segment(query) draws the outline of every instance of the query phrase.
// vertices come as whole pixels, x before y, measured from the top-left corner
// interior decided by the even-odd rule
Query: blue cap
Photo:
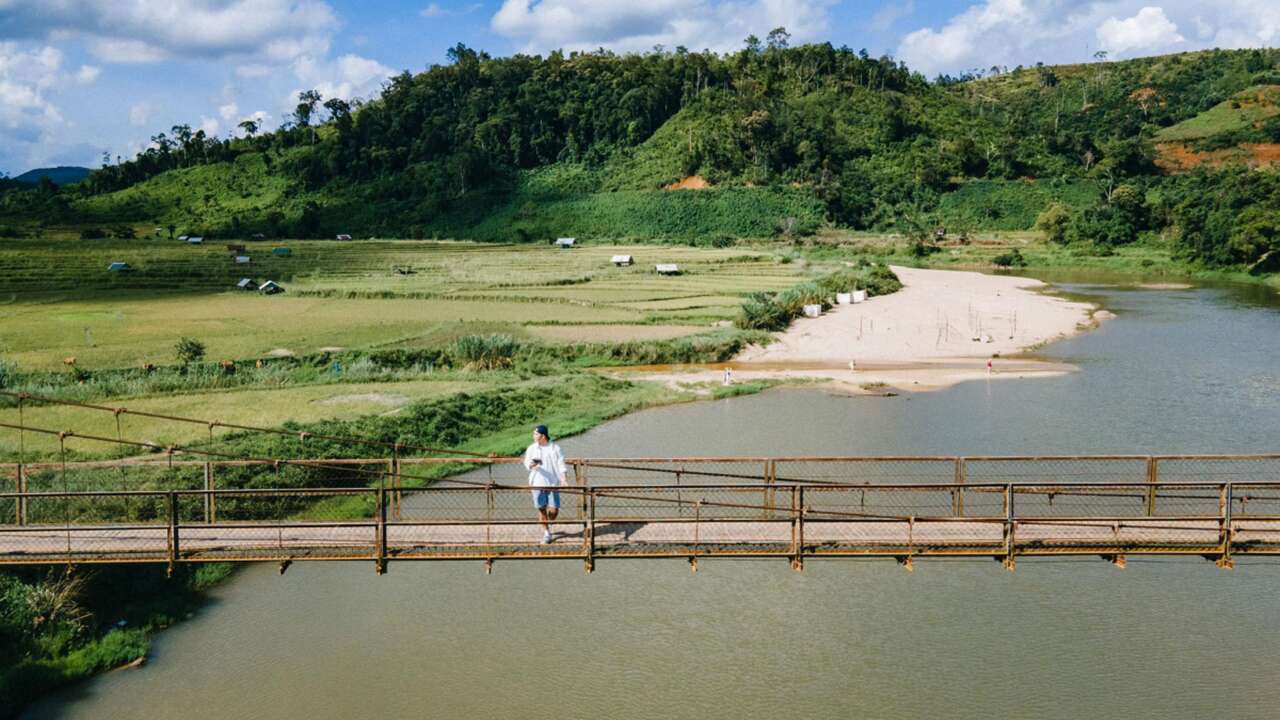
[[[544,436],[550,439],[549,432],[546,425],[537,425],[534,429],[535,432]]]

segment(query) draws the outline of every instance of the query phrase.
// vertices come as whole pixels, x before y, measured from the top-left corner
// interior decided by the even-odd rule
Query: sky
[[[14,176],[30,168],[54,165],[101,166],[104,157],[133,157],[155,135],[183,122],[224,138],[250,117],[270,130],[288,116],[301,89],[318,89],[324,97],[367,98],[375,96],[388,77],[405,69],[415,73],[446,61],[446,50],[460,42],[493,55],[607,48],[617,52],[646,51],[657,46],[726,52],[741,48],[744,37],[785,26],[793,43],[824,42],[896,57],[928,76],[990,67],[1088,61],[1100,50],[1113,59],[1209,48],[1280,46],[1280,0],[379,0],[0,0],[0,171]]]

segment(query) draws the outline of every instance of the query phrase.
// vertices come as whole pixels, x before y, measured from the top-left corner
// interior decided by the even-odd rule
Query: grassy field
[[[270,255],[272,245],[250,246],[254,264],[236,267],[225,248],[152,239],[128,241],[0,241],[0,357],[25,370],[59,369],[66,357],[75,357],[78,367],[93,369],[172,363],[174,341],[186,335],[205,342],[211,360],[310,354],[330,348],[427,347],[442,345],[461,335],[498,332],[550,342],[615,342],[678,337],[708,330],[717,322],[731,319],[746,293],[788,288],[810,271],[769,251],[668,246],[591,246],[565,251],[542,245],[517,246],[435,242],[290,242],[291,257]],[[241,276],[276,279],[286,287],[284,295],[270,296],[230,289]],[[673,277],[658,276],[652,267],[659,262],[678,263],[683,274]],[[130,263],[134,273],[108,273],[105,266],[115,259]],[[613,254],[632,254],[637,264],[619,268],[608,262]]]
[[[263,427],[276,427],[287,421],[306,423],[335,419],[351,419],[372,415],[393,415],[410,404],[483,387],[483,382],[453,381],[347,383],[281,388],[256,388],[136,398],[118,404],[135,411],[205,419],[214,418],[222,422]],[[24,420],[29,426],[53,429],[75,428],[80,433],[105,437],[117,437],[116,419],[112,413],[74,407],[33,405],[23,409]],[[195,443],[209,438],[207,426],[172,422],[124,414],[118,430],[122,437],[165,445]],[[26,452],[48,456],[58,449],[57,438],[47,435],[27,434],[24,440]],[[113,454],[114,448],[93,441],[72,439],[67,448],[77,456],[97,456]],[[0,435],[0,456],[17,456],[19,439],[16,431],[4,430]],[[18,424],[17,408],[0,409],[0,422]]]
[[[1216,105],[1208,110],[1175,125],[1163,129],[1156,133],[1154,139],[1158,142],[1182,142],[1198,140],[1225,133],[1249,129],[1280,113],[1280,86],[1267,85],[1251,87]]]

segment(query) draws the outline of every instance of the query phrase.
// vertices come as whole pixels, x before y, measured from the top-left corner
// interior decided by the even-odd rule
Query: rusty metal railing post
[[[376,491],[376,506],[377,504],[375,531],[375,570],[378,575],[385,575],[387,562],[387,501],[385,484],[380,483]]]
[[[1147,517],[1155,516],[1157,495],[1157,461],[1155,457],[1149,456],[1146,461],[1146,480],[1148,485],[1146,495],[1146,505],[1145,510]]]
[[[214,474],[212,462],[205,462],[203,467],[204,481],[203,488],[204,492],[203,501],[203,508],[204,524],[211,524],[213,521],[213,506]]]
[[[1229,569],[1234,568],[1234,561],[1231,556],[1233,541],[1232,521],[1233,487],[1230,481],[1222,484],[1220,495],[1220,543],[1221,553],[1216,563],[1218,567]]]
[[[1004,544],[1004,557],[1002,563],[1005,568],[1011,571],[1015,569],[1016,539],[1015,534],[1014,487],[1013,483],[1007,483],[1004,489],[1005,501]]]
[[[15,520],[17,525],[22,526],[26,524],[27,512],[27,500],[25,494],[27,491],[27,487],[25,467],[22,463],[18,463],[16,470],[16,480],[15,489],[18,494],[15,505]]]
[[[594,569],[595,543],[595,521],[596,499],[594,490],[587,488],[583,488],[582,495],[587,506],[586,523],[584,530],[584,567],[586,573],[592,573]]]
[[[176,491],[170,490],[167,494],[168,526],[168,558],[167,577],[173,577],[179,558],[180,549],[179,542],[179,507]]]
[[[964,457],[956,457],[954,463],[954,482],[957,487],[952,490],[952,508],[953,516],[960,517],[964,515],[964,503],[963,490],[962,486],[965,484],[967,476],[967,470]]]
[[[792,538],[792,559],[791,564],[793,569],[799,571],[803,570],[804,544],[804,517],[805,513],[804,498],[804,486],[792,486],[792,505],[793,515]]]

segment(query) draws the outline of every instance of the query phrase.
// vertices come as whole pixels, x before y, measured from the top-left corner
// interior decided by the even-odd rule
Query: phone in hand
[[[535,458],[531,460],[531,464],[536,466],[537,465],[541,465],[541,460],[537,458]]]

